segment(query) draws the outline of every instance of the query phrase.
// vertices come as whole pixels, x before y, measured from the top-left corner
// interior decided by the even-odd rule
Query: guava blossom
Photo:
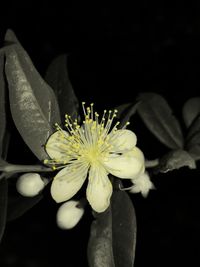
[[[78,124],[77,120],[73,121],[70,116],[66,115],[66,131],[62,129],[57,125],[57,131],[51,135],[46,144],[46,151],[51,159],[45,160],[45,164],[52,165],[54,169],[61,169],[54,178],[51,187],[51,195],[56,202],[61,202],[66,201],[73,197],[79,190],[82,186],[88,176],[88,182],[86,194],[88,200],[93,209],[97,212],[104,212],[109,206],[112,193],[112,185],[108,176],[109,173],[117,177],[124,179],[132,179],[137,177],[144,172],[144,157],[142,151],[136,147],[137,137],[132,131],[125,129],[126,125],[123,129],[117,129],[119,122],[112,126],[113,121],[116,116],[117,111],[104,111],[102,118],[99,118],[99,114],[93,111],[93,103],[89,107],[85,108],[85,103],[83,103],[84,120],[82,125]]]

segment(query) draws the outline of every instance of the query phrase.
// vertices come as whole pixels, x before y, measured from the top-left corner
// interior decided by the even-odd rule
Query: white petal
[[[110,202],[110,198],[112,194],[112,185],[108,177],[106,170],[101,166],[92,166],[89,173],[89,180],[87,188],[87,198],[89,202],[93,209],[97,212],[102,212],[106,210],[109,206]]]
[[[79,202],[77,201],[70,200],[61,205],[58,210],[56,218],[57,220],[57,225],[62,229],[71,229],[74,227],[75,227],[82,217],[84,213],[84,211],[83,207],[79,207]]]
[[[54,200],[59,203],[68,200],[76,194],[82,186],[86,178],[88,169],[87,166],[81,166],[74,163],[72,163],[60,171],[58,173],[55,177],[52,183],[51,188],[51,194]]]
[[[137,138],[134,132],[131,131],[126,129],[121,129],[123,130],[118,130],[113,134],[111,134],[109,143],[110,142],[112,146],[113,144],[113,150],[116,151],[123,151],[132,149],[136,146],[137,140]]]
[[[45,182],[38,173],[27,173],[22,175],[21,175],[17,181],[16,186],[18,192],[22,195],[26,197],[32,197],[38,195],[42,190],[45,186]]]
[[[144,156],[142,152],[139,148],[135,147],[130,151],[125,153],[121,155],[116,155],[112,154],[107,158],[104,160],[104,164],[108,172],[120,178],[130,179],[136,177],[142,173],[144,172]]]
[[[57,131],[50,136],[47,142],[45,147],[46,151],[50,157],[50,158],[55,159],[61,159],[65,157],[66,155],[66,150],[64,147],[68,142],[66,138],[70,135],[65,131],[63,130],[61,131]]]
[[[133,193],[137,193],[142,192],[140,193],[144,196],[142,197],[147,197],[148,194],[151,189],[155,189],[155,187],[153,183],[151,182],[148,172],[146,172],[140,175],[140,176],[136,178],[131,180],[134,184],[135,185],[131,188],[130,192]]]

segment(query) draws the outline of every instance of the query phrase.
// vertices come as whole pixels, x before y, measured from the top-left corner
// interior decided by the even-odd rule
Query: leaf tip
[[[4,40],[6,45],[10,44],[14,44],[18,43],[18,40],[13,30],[11,29],[7,29],[6,33],[5,34]]]

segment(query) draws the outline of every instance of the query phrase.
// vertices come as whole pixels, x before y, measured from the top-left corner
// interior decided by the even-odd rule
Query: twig
[[[155,167],[159,165],[159,159],[154,159],[156,160],[146,160],[145,163],[145,167],[147,168],[151,168]]]
[[[4,176],[6,172],[7,173],[12,173],[29,172],[48,172],[53,171],[52,168],[45,167],[41,165],[19,165],[11,164],[7,164],[3,166],[0,166],[0,171],[4,172]],[[1,173],[1,175],[0,178],[2,175]]]

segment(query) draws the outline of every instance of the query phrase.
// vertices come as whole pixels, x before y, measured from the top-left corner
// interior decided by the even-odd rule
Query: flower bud
[[[42,179],[40,175],[36,173],[28,173],[21,175],[17,181],[16,186],[17,190],[22,196],[29,197],[33,197],[39,194],[46,184],[46,181]]]
[[[130,193],[141,193],[143,197],[147,197],[150,190],[155,188],[154,184],[151,181],[148,172],[145,172],[138,177],[131,180],[134,185],[132,187],[130,191]]]
[[[79,207],[80,202],[71,200],[61,205],[57,212],[57,225],[62,229],[70,229],[76,226],[76,225],[80,220],[82,217],[84,213],[84,211],[83,207]]]

